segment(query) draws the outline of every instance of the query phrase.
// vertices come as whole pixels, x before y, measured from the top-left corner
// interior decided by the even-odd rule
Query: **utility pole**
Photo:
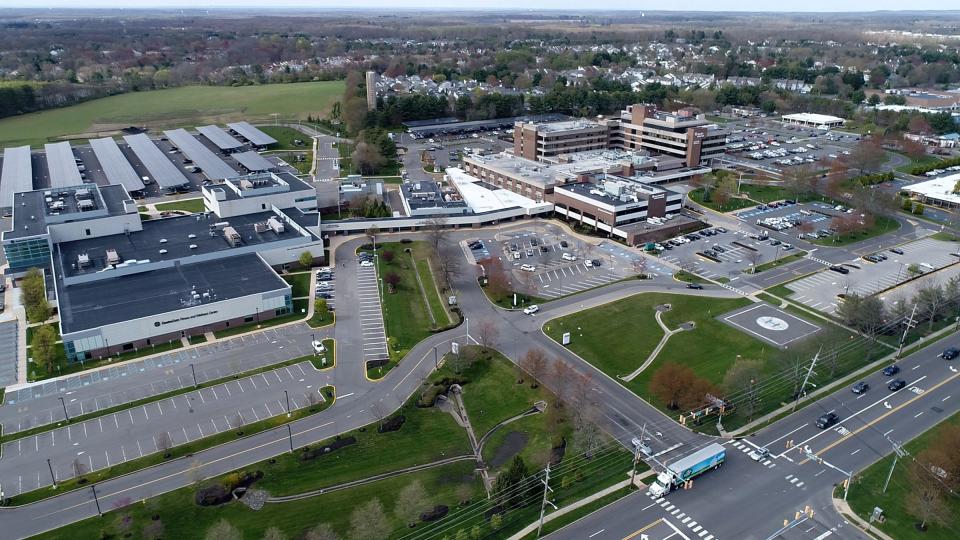
[[[814,357],[804,379],[795,399],[792,411],[795,411],[798,405],[800,397],[802,396],[806,386],[809,378],[818,359],[819,355],[822,350],[822,345]]]
[[[63,397],[59,397],[58,399],[59,399],[63,408],[64,413],[66,422],[70,423],[70,418],[67,411]]]
[[[537,533],[537,537],[539,537],[541,533],[545,514],[545,508],[548,501],[547,500],[548,492],[553,490],[549,487],[550,469],[550,465],[548,461],[545,471],[545,477],[543,481],[544,485],[544,491],[542,501],[538,528]]]
[[[901,357],[904,345],[909,331],[914,325],[914,319],[918,306],[917,304],[914,304],[913,309],[899,344],[897,358]]]
[[[631,473],[630,485],[633,486],[635,480],[637,464],[639,460],[640,454],[640,449],[643,442],[644,437],[645,433],[645,422],[642,427],[642,430],[640,438],[640,445],[635,445],[635,449],[632,468]]]
[[[886,491],[898,460],[900,457],[904,457],[907,453],[898,442],[890,441],[893,446],[894,452],[894,459],[892,463],[884,484],[882,491],[884,494]]]

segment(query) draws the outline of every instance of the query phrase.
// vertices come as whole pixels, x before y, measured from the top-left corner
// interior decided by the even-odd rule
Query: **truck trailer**
[[[658,475],[655,481],[648,489],[648,494],[655,497],[661,497],[690,480],[709,470],[719,468],[725,460],[725,448],[718,443],[711,443],[705,447],[687,456],[665,466],[665,470]]]

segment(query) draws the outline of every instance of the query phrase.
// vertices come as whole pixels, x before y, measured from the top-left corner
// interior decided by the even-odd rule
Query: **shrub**
[[[448,513],[449,509],[446,505],[438,505],[434,507],[434,508],[423,513],[420,516],[421,521],[426,522],[434,521],[442,518]]]
[[[401,415],[390,418],[384,422],[378,429],[378,433],[385,433],[400,430],[405,421],[405,416]]]

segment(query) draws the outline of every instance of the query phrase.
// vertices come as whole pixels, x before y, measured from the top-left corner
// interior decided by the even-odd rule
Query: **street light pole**
[[[284,389],[284,392],[286,404],[287,417],[289,418],[291,415],[290,409],[290,405],[288,391]]]
[[[70,423],[70,418],[67,412],[67,411],[63,397],[59,397],[58,399],[59,399],[63,408],[64,413],[66,422]]]
[[[51,462],[50,458],[47,458],[48,470],[49,468],[54,489],[56,489],[57,485],[56,478],[53,471]]]
[[[195,372],[195,368],[193,363],[191,363],[190,366],[194,384],[194,385],[195,390],[198,386],[198,385]]]
[[[102,517],[102,513],[95,487],[95,484],[91,484],[91,487],[93,495],[97,510],[98,516]]]
[[[289,445],[290,447],[290,452],[292,453],[294,452],[294,448],[292,438],[292,430],[290,425],[289,423],[287,424],[288,434]]]

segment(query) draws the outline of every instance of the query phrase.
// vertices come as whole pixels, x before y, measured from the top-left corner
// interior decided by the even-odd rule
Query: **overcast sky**
[[[665,3],[661,1],[615,0],[594,0],[588,3],[581,0],[526,0],[520,3],[524,9],[568,9],[582,11],[588,9],[600,10],[604,9],[621,10],[666,9],[692,11],[854,11],[897,10],[940,10],[948,8],[953,3],[940,0],[811,0],[789,2],[772,2],[768,0],[687,0],[681,4]],[[136,8],[209,8],[224,7],[277,8],[288,6],[306,8],[444,8],[467,9],[516,9],[519,3],[514,0],[472,0],[468,2],[449,0],[279,0],[272,1],[254,0],[157,0],[0,0],[0,7],[28,7],[113,8],[123,7]]]

